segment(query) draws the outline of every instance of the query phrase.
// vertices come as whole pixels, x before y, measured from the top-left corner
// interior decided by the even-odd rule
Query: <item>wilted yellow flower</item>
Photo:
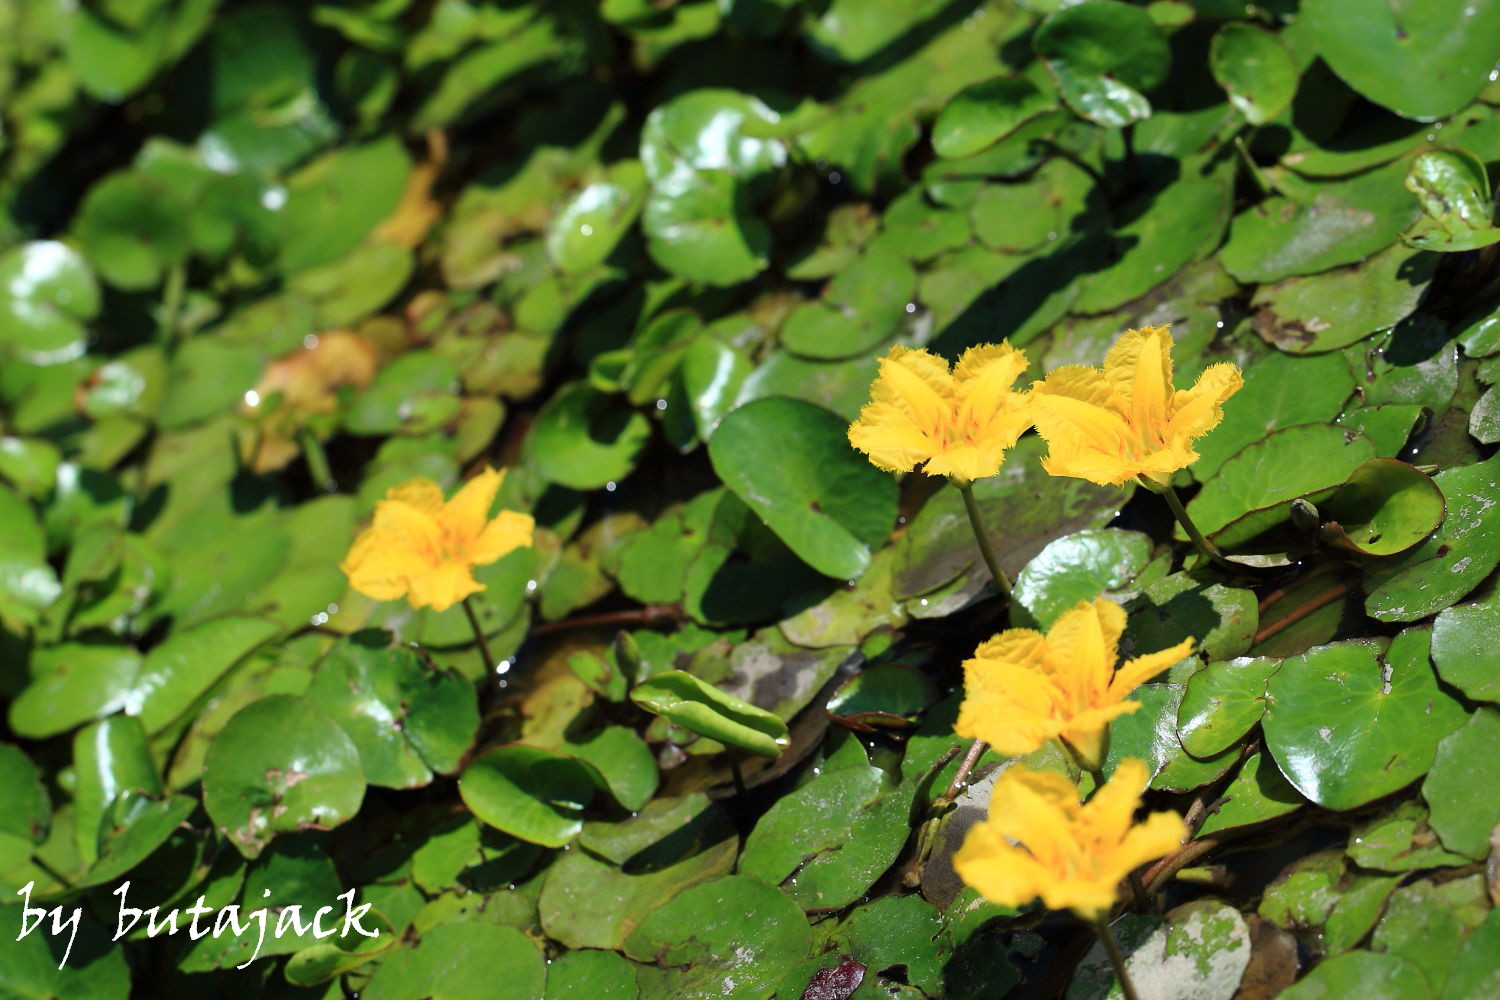
[[[504,510],[491,520],[488,513],[503,480],[504,470],[488,469],[465,484],[446,504],[439,486],[427,478],[417,478],[388,490],[385,498],[377,503],[373,523],[356,538],[341,567],[355,590],[380,601],[406,597],[413,607],[444,610],[485,587],[473,578],[472,567],[492,563],[514,549],[531,545],[534,522],[531,515]]]
[[[1039,896],[1050,909],[1071,909],[1086,920],[1095,921],[1106,915],[1116,900],[1119,884],[1134,868],[1175,851],[1187,837],[1183,819],[1174,812],[1155,812],[1138,825],[1133,818],[1149,778],[1146,765],[1137,759],[1122,760],[1111,779],[1085,804],[1079,804],[1077,788],[1063,775],[1011,767],[995,782],[988,819],[973,826],[952,861],[958,876],[995,904],[1018,907]]]
[[[951,372],[946,362],[926,351],[895,346],[880,362],[880,371],[871,388],[872,401],[862,408],[859,419],[848,428],[850,445],[867,454],[875,466],[890,471],[908,471],[925,462],[925,472],[967,482],[994,475],[1000,469],[1005,452],[1032,423],[1026,395],[1012,391],[1012,385],[1029,364],[1024,353],[1007,344],[979,346],[967,349]]]
[[[1135,711],[1140,703],[1124,699],[1137,686],[1192,653],[1193,639],[1188,639],[1171,648],[1132,659],[1116,670],[1117,647],[1127,619],[1123,608],[1103,597],[1063,612],[1045,635],[1032,629],[1009,629],[978,646],[974,658],[965,661],[965,696],[954,731],[960,736],[984,740],[1005,756],[1030,753],[1053,739],[1063,739],[1083,765],[1096,768],[1102,759],[1107,726],[1117,716]]]
[[[1074,365],[1056,369],[1031,388],[1034,422],[1050,449],[1042,465],[1051,475],[1081,478],[1103,485],[1120,485],[1136,477],[1155,489],[1166,488],[1174,472],[1190,465],[1198,456],[1191,444],[1220,423],[1223,402],[1244,384],[1237,366],[1224,362],[1208,366],[1191,389],[1174,389],[1170,352],[1172,341],[1168,327],[1148,327],[1127,331],[1108,353],[1103,370]]]

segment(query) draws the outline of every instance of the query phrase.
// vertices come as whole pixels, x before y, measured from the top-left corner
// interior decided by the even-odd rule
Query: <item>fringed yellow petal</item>
[[[1243,384],[1237,367],[1226,363],[1209,366],[1191,390],[1174,389],[1170,330],[1165,326],[1126,331],[1108,353],[1102,370],[1073,366],[1057,369],[1032,388],[1034,422],[1050,448],[1043,467],[1051,474],[1085,479],[1103,485],[1121,485],[1140,476],[1161,487],[1169,484],[1174,473],[1196,461],[1193,441],[1221,422],[1223,402]]]
[[[953,374],[940,359],[925,351],[896,347],[880,362],[879,374],[871,386],[871,402],[865,405],[847,433],[851,446],[867,455],[877,467],[895,472],[909,471],[925,463],[926,472],[969,482],[996,474],[1004,461],[1004,454],[1031,423],[1026,397],[1010,389],[1027,364],[1024,354],[1007,345],[991,345],[968,350]]]
[[[1192,654],[1194,640],[1189,638],[1168,649],[1134,658],[1121,665],[1110,685],[1110,696],[1125,697],[1136,688]]]
[[[436,517],[449,539],[460,542],[476,540],[483,531],[489,520],[489,511],[504,480],[504,470],[488,469],[466,482],[444,506]]]
[[[481,532],[471,547],[470,554],[476,565],[485,565],[496,561],[515,549],[529,547],[533,544],[534,520],[530,514],[502,510]]]

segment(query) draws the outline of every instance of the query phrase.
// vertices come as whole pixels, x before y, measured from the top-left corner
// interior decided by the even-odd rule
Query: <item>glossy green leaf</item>
[[[1402,4],[1372,11],[1354,0],[1311,0],[1304,11],[1307,29],[1322,58],[1357,92],[1403,116],[1429,122],[1452,114],[1472,99],[1487,82],[1487,75],[1500,57],[1500,4],[1489,2],[1470,3],[1451,0]]]
[[[812,359],[838,359],[864,353],[890,335],[905,314],[904,308],[916,289],[916,274],[902,258],[886,250],[874,247],[852,263],[829,283],[821,299],[803,305],[791,313],[781,331],[781,342],[792,353]]]
[[[1422,786],[1422,794],[1430,809],[1430,824],[1448,850],[1477,860],[1487,858],[1491,849],[1491,834],[1500,820],[1500,809],[1487,800],[1475,800],[1474,789],[1488,786],[1500,771],[1500,712],[1485,707],[1472,715],[1464,725],[1448,735],[1438,744],[1432,768]]]
[[[709,442],[709,457],[725,485],[751,508],[792,550],[817,571],[836,578],[851,579],[860,575],[869,564],[871,548],[885,538],[895,520],[895,488],[892,480],[848,446],[845,422],[822,408],[797,400],[772,398],[741,406],[723,419]]]
[[[1370,584],[1366,607],[1371,616],[1384,621],[1415,621],[1450,606],[1474,589],[1500,562],[1500,546],[1490,525],[1498,509],[1489,496],[1500,459],[1491,459],[1483,463],[1439,472],[1434,478],[1446,501],[1446,513],[1442,527],[1416,548],[1401,556],[1388,575],[1384,573]]]
[[[1065,102],[1080,115],[1107,127],[1120,127],[1148,116],[1152,108],[1141,92],[1151,90],[1165,78],[1171,59],[1165,38],[1144,10],[1113,0],[1088,0],[1062,9],[1048,17],[1038,29],[1032,43],[1054,77]]]
[[[1212,756],[1236,744],[1260,721],[1266,706],[1266,688],[1268,680],[1280,668],[1280,660],[1270,657],[1239,657],[1234,659],[1212,662],[1198,669],[1188,679],[1177,719],[1178,734],[1184,748],[1193,755],[1202,758]]]
[[[556,848],[572,840],[583,827],[582,813],[592,797],[595,786],[586,768],[573,758],[526,745],[513,744],[492,749],[468,763],[459,780],[459,791],[470,810],[487,824],[528,842]]]
[[[423,933],[416,941],[386,956],[361,994],[371,1000],[392,1000],[419,995],[438,1000],[476,1000],[484,996],[500,1000],[530,1000],[542,995],[547,970],[539,946],[517,929],[476,921],[444,924]]]
[[[45,365],[73,359],[84,351],[87,325],[100,311],[100,291],[88,262],[75,250],[57,241],[33,241],[11,249],[0,257],[0,349],[26,363]]]
[[[1246,757],[1238,773],[1222,792],[1223,803],[1209,815],[1197,832],[1199,836],[1207,837],[1221,831],[1235,830],[1280,818],[1300,808],[1306,800],[1287,782],[1270,754],[1259,752]]]
[[[1145,568],[1151,557],[1151,540],[1141,532],[1100,529],[1090,529],[1055,539],[1039,552],[1016,577],[1013,594],[1015,602],[1025,610],[1027,619],[1043,629],[1049,628],[1060,614],[1081,602],[1094,600],[1101,593],[1122,591]]]
[[[1324,522],[1320,535],[1329,544],[1364,555],[1387,556],[1398,554],[1415,546],[1436,529],[1443,520],[1445,504],[1441,491],[1427,475],[1410,465],[1393,459],[1377,458],[1364,463],[1351,474],[1349,480],[1319,509]]]
[[[1056,100],[1024,77],[998,77],[966,88],[951,99],[934,122],[932,140],[934,150],[944,158],[963,158],[982,151],[1005,137],[1027,121],[1055,107]]]
[[[311,829],[327,829],[349,820],[359,809],[364,795],[365,783],[358,750],[341,728],[307,699],[279,693],[251,703],[233,716],[209,748],[203,770],[204,804],[215,825],[246,858],[257,858],[276,834]]]
[[[537,418],[532,439],[540,469],[549,480],[576,489],[594,489],[627,477],[650,434],[650,425],[643,414],[624,408],[581,383],[575,383],[555,394]]]
[[[1266,745],[1292,784],[1311,801],[1331,809],[1351,809],[1403,787],[1429,771],[1439,740],[1462,724],[1463,712],[1459,704],[1439,689],[1428,658],[1430,632],[1414,628],[1403,633],[1384,651],[1377,640],[1353,640],[1315,648],[1285,661],[1268,685],[1268,704],[1263,723]]]
[[[1221,27],[1212,38],[1209,54],[1209,64],[1217,83],[1227,91],[1230,103],[1253,125],[1263,124],[1276,118],[1290,103],[1296,91],[1298,72],[1291,55],[1275,35],[1251,24],[1232,22]]]
[[[1107,754],[1102,769],[1106,776],[1112,775],[1123,759],[1132,758],[1144,761],[1151,776],[1151,787],[1165,790],[1186,791],[1208,784],[1223,775],[1236,761],[1237,753],[1232,749],[1201,760],[1188,755],[1177,735],[1177,720],[1184,689],[1180,683],[1146,683],[1135,689],[1129,698],[1140,706],[1135,711],[1119,717],[1110,724]]]
[[[148,652],[125,700],[125,711],[139,715],[148,732],[158,731],[183,713],[239,660],[277,632],[276,626],[261,619],[230,617],[211,620],[172,636]]]
[[[479,712],[473,685],[457,673],[428,666],[411,648],[393,645],[389,634],[368,630],[339,641],[322,661],[307,692],[308,699],[342,727],[359,750],[364,775],[369,784],[397,788],[419,787],[431,781],[434,773],[456,772],[479,727]]]

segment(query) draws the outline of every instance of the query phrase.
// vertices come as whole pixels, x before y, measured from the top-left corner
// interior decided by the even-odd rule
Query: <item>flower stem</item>
[[[1139,1000],[1139,996],[1127,972],[1124,958],[1107,918],[1101,918],[1096,925],[1097,932],[1118,978],[1126,1000]]]
[[[475,636],[478,647],[485,663],[485,673],[488,678],[495,669],[496,664],[490,654],[486,638],[469,598],[465,597],[461,602]]]
[[[999,566],[998,561],[983,526],[977,503],[972,491],[972,484],[957,485],[963,497],[972,529],[982,556],[1001,594],[1009,600],[1012,590],[1010,582]]]
[[[315,489],[321,492],[336,492],[337,484],[332,475],[326,454],[321,443],[313,432],[306,428],[302,428],[297,435],[309,473]]]
[[[1245,571],[1246,567],[1239,566],[1227,560],[1217,546],[1201,533],[1186,511],[1174,487],[1169,485],[1160,491],[1168,506],[1189,537],[1206,556],[1217,565],[1232,572],[1241,573]]]

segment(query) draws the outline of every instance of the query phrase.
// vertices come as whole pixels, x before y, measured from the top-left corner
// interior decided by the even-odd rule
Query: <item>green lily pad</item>
[[[1425,296],[1439,259],[1434,255],[1397,244],[1359,263],[1304,277],[1293,277],[1258,289],[1253,300],[1255,330],[1279,349],[1293,354],[1318,353],[1344,347],[1382,329],[1390,328],[1411,313]]]
[[[1228,223],[1232,204],[1228,185],[1218,178],[1192,176],[1177,182],[1151,197],[1143,211],[1113,234],[1119,258],[1110,266],[1086,276],[1072,308],[1083,313],[1105,312],[1140,297],[1176,274],[1184,265],[1216,248]]]
[[[1078,166],[1059,156],[1046,162],[1023,183],[986,183],[975,195],[970,211],[975,235],[987,246],[1001,251],[1035,251],[1067,232],[1075,217],[1085,209],[1093,180]],[[943,260],[953,265],[953,276],[958,285],[954,291],[961,305],[968,305],[983,288],[974,288],[968,264],[990,272],[985,275],[985,286],[1001,280],[1024,262],[1014,257],[973,257],[972,252],[967,256],[956,255]],[[922,302],[933,307],[941,271],[923,275]]]
[[[1357,995],[1367,1000],[1423,1000],[1431,996],[1431,988],[1417,966],[1396,956],[1366,951],[1351,951],[1319,963],[1308,975],[1280,994],[1281,1000],[1326,1000]]]
[[[653,799],[638,815],[618,823],[588,823],[581,837],[585,849],[566,852],[547,871],[538,903],[541,923],[548,936],[574,949],[592,948],[619,949],[648,914],[687,888],[729,873],[740,845],[734,828],[721,809],[701,794]]]
[[[1320,534],[1327,543],[1362,555],[1381,556],[1395,555],[1414,547],[1435,530],[1443,520],[1445,502],[1441,491],[1429,477],[1415,467],[1393,459],[1375,458],[1355,469],[1349,479],[1319,510],[1324,521]]]
[[[1155,651],[1173,646],[1187,638],[1194,638],[1194,655],[1216,660],[1230,659],[1248,651],[1258,627],[1257,600],[1250,590],[1207,580],[1191,573],[1178,572],[1153,581],[1131,605],[1127,635],[1138,651]]]
[[[1286,816],[1301,807],[1305,800],[1287,781],[1269,754],[1260,751],[1246,758],[1238,773],[1220,795],[1224,801],[1206,819],[1198,831],[1199,836],[1210,836],[1218,832],[1239,829]]]
[[[934,151],[941,157],[953,159],[970,156],[990,147],[1029,120],[1056,107],[1056,99],[1024,77],[998,77],[966,88],[950,99],[934,123],[932,137]]]
[[[904,308],[916,289],[916,274],[905,260],[888,250],[872,247],[829,282],[820,300],[804,304],[789,315],[780,333],[781,343],[794,354],[813,359],[832,360],[863,354],[889,336],[905,314]]]
[[[1212,662],[1200,668],[1189,677],[1177,718],[1179,737],[1186,751],[1200,758],[1210,757],[1236,744],[1260,721],[1265,709],[1267,682],[1280,666],[1280,660],[1272,657],[1242,657]]]
[[[342,727],[359,750],[366,781],[374,785],[397,788],[421,787],[431,781],[434,773],[456,772],[478,729],[479,713],[473,685],[455,672],[432,669],[409,647],[394,645],[390,634],[370,629],[339,641],[321,662],[306,697]]]
[[[1407,164],[1399,161],[1346,180],[1311,185],[1303,198],[1271,197],[1235,217],[1221,256],[1225,269],[1242,282],[1271,282],[1297,275],[1311,274],[1358,261],[1391,245],[1414,222],[1420,210],[1403,185]]]
[[[680,168],[654,182],[644,205],[642,224],[651,258],[662,267],[687,279],[725,287],[749,280],[766,266],[770,248],[770,231],[763,220],[745,210],[736,175],[726,170],[695,170]]]
[[[651,433],[650,423],[643,413],[622,407],[578,381],[559,390],[536,417],[531,440],[538,466],[546,478],[561,485],[580,490],[595,489],[625,478],[632,470]]]
[[[1462,1000],[1469,997],[1478,997],[1493,993],[1500,988],[1500,911],[1492,910],[1482,923],[1465,940],[1447,971],[1447,978],[1439,1000]]]
[[[1039,26],[1033,40],[1034,49],[1050,70],[1066,103],[1078,114],[1105,127],[1120,127],[1149,116],[1152,108],[1142,92],[1151,90],[1165,79],[1171,56],[1165,38],[1145,10],[1112,0],[1088,0],[1056,11]]]
[[[49,365],[79,357],[86,347],[87,324],[98,314],[101,302],[99,286],[87,261],[77,251],[58,241],[34,241],[15,247],[0,256],[0,349],[28,364]]]
[[[21,998],[53,998],[57,1000],[126,1000],[131,994],[131,970],[126,959],[126,950],[110,940],[114,930],[80,909],[76,935],[64,924],[62,934],[53,937],[50,917],[29,934],[14,937],[10,934],[0,935],[0,989],[10,996]],[[28,919],[20,905],[0,907],[0,918],[6,921],[5,926],[23,930]],[[62,920],[71,920],[74,910],[66,908]],[[32,907],[48,905],[38,900],[31,903]],[[64,964],[64,948],[71,946]]]
[[[1481,599],[1445,609],[1436,618],[1433,629],[1432,657],[1439,676],[1471,699],[1492,702],[1500,702],[1500,674],[1493,669],[1490,638],[1500,626],[1500,592],[1493,591]]]
[[[1458,385],[1457,353],[1446,324],[1428,314],[1416,313],[1400,323],[1391,331],[1345,349],[1344,354],[1357,380],[1363,378],[1363,400],[1366,405],[1395,404],[1423,405],[1440,414],[1453,399]]]
[[[788,732],[785,723],[775,715],[715,687],[681,670],[672,670],[653,675],[635,686],[630,692],[631,700],[644,709],[686,729],[745,752],[773,758],[779,756],[788,743]]]
[[[1428,773],[1439,741],[1464,721],[1462,706],[1440,690],[1428,660],[1430,631],[1410,628],[1383,650],[1377,640],[1351,640],[1317,647],[1299,656],[1289,657],[1268,684],[1269,703],[1262,723],[1267,746],[1292,784],[1311,801],[1333,810],[1351,809],[1399,789]]]
[[[1430,149],[1413,158],[1405,184],[1420,200],[1424,210],[1440,229],[1408,239],[1415,245],[1429,245],[1438,250],[1472,249],[1500,240],[1492,224],[1493,196],[1484,163],[1473,154],[1461,148]]]
[[[709,442],[709,456],[723,483],[752,509],[795,552],[815,570],[838,579],[856,579],[869,564],[871,549],[887,536],[895,520],[895,487],[892,478],[869,464],[848,446],[844,420],[821,408],[799,400],[772,398],[750,403],[727,414]]]
[[[20,748],[8,743],[0,743],[0,790],[12,807],[0,820],[0,838],[11,837],[22,843],[24,851],[29,854],[31,846],[45,842],[50,823],[52,809],[49,796],[41,781],[41,772]]]
[[[1151,557],[1152,541],[1144,533],[1112,529],[1089,529],[1053,540],[1028,563],[1016,578],[1013,593],[1018,613],[1024,608],[1025,615],[1014,622],[1017,626],[1050,628],[1059,615],[1083,601],[1091,601],[1102,593],[1122,591],[1145,568]]]
[[[1387,902],[1384,913],[1371,936],[1370,947],[1375,950],[1402,957],[1421,970],[1433,990],[1441,990],[1469,928],[1464,920],[1477,909],[1469,906],[1470,902],[1479,902],[1478,914],[1480,918],[1490,910],[1489,900],[1481,894],[1478,900],[1464,899],[1467,880],[1457,880],[1441,887],[1427,881],[1418,881],[1396,889]]]
[[[1370,11],[1356,0],[1310,0],[1303,12],[1308,32],[1323,60],[1358,93],[1402,116],[1422,121],[1434,121],[1460,110],[1488,83],[1488,74],[1500,58],[1500,3],[1445,0]]]
[[[851,766],[827,772],[778,801],[762,816],[746,842],[737,867],[740,872],[781,888],[805,910],[840,909],[862,896],[893,863],[908,837],[908,820],[914,789],[909,785],[890,788],[886,772],[872,766]]]
[[[1500,808],[1489,798],[1475,795],[1475,790],[1490,787],[1500,771],[1500,711],[1485,707],[1472,715],[1463,726],[1445,737],[1437,746],[1435,759],[1422,788],[1423,797],[1430,807],[1430,823],[1448,850],[1479,861],[1489,856],[1491,833],[1500,821]]]
[[[636,1000],[639,994],[633,967],[627,960],[614,952],[598,950],[567,951],[548,964],[546,992],[541,1000],[568,1000],[573,997],[585,996],[597,1000]]]
[[[327,153],[295,172],[287,181],[285,204],[278,213],[280,266],[289,274],[337,259],[357,247],[372,230],[398,207],[412,165],[397,136],[391,136],[363,144],[347,146]]]
[[[1392,892],[1401,880],[1399,876],[1374,876],[1363,873],[1346,885],[1324,924],[1323,939],[1327,955],[1332,956],[1350,950],[1366,938],[1379,919]]]
[[[582,812],[592,797],[595,785],[586,767],[573,758],[526,745],[515,744],[494,748],[471,761],[459,778],[459,791],[466,805],[478,817],[491,826],[526,841],[556,848],[571,841],[583,828]]]
[[[549,253],[559,269],[567,273],[581,273],[603,263],[619,243],[642,208],[646,178],[639,161],[627,160],[611,166],[607,179],[590,184],[583,188],[553,217],[548,230],[547,244]]]
[[[77,643],[64,643],[36,650],[32,662],[33,679],[10,703],[8,717],[12,729],[17,735],[34,739],[60,734],[92,719],[105,716],[124,707],[133,688],[143,660],[140,655],[127,646]]]
[[[1354,863],[1368,870],[1400,873],[1428,868],[1468,864],[1468,858],[1445,850],[1429,822],[1429,810],[1420,800],[1408,799],[1388,811],[1352,828],[1346,853]]]
[[[1286,520],[1291,502],[1299,498],[1317,498],[1322,492],[1342,485],[1361,464],[1375,457],[1373,443],[1354,430],[1326,424],[1310,424],[1280,429],[1228,459],[1186,507],[1198,529],[1230,550]]]
[[[1230,103],[1251,125],[1260,125],[1275,119],[1287,108],[1296,92],[1299,74],[1291,54],[1277,36],[1259,27],[1244,23],[1232,22],[1222,26],[1215,34],[1210,45],[1209,65],[1215,79],[1228,94]]]
[[[1291,862],[1264,891],[1257,912],[1260,917],[1285,928],[1317,928],[1322,926],[1339,900],[1339,888],[1348,875],[1344,856],[1335,848],[1306,855]]]
[[[178,830],[198,806],[198,799],[185,795],[170,795],[159,799],[131,789],[124,789],[105,811],[100,828],[98,855],[83,884],[98,885],[114,882],[143,862]]]
[[[1500,515],[1500,507],[1491,501],[1500,464],[1499,455],[1484,462],[1438,473],[1433,480],[1443,492],[1447,510],[1443,525],[1416,548],[1400,556],[1389,569],[1372,582],[1365,608],[1372,617],[1385,621],[1415,621],[1453,605],[1482,582],[1500,561],[1500,551],[1491,522]]]
[[[655,758],[647,744],[630,726],[609,726],[586,739],[565,741],[560,748],[591,767],[598,777],[596,784],[624,807],[633,811],[643,808],[652,798],[658,788],[659,776]]]
[[[643,996],[672,996],[683,1000],[760,1000],[775,986],[787,966],[808,956],[812,935],[801,912],[788,896],[752,877],[737,874],[689,888],[647,917],[625,942],[625,955],[646,964],[636,970]],[[748,953],[755,961],[743,960]]]
[[[235,713],[209,747],[203,773],[204,805],[215,824],[246,858],[257,858],[276,834],[309,829],[329,829],[355,816],[363,800],[365,784],[358,750],[341,728],[307,699],[280,693],[256,701]]]
[[[1123,759],[1132,758],[1146,762],[1151,777],[1150,788],[1175,791],[1187,791],[1212,782],[1228,771],[1238,758],[1237,748],[1232,748],[1203,760],[1196,759],[1187,753],[1177,735],[1177,718],[1184,691],[1183,685],[1172,683],[1146,683],[1135,689],[1128,698],[1141,706],[1134,712],[1118,717],[1110,724],[1108,747],[1102,770],[1106,776],[1112,775]]]
[[[641,130],[640,158],[647,175],[654,183],[681,169],[720,170],[748,176],[774,169],[786,161],[786,151],[781,141],[764,136],[781,118],[757,98],[725,88],[708,88],[683,93],[653,108]]]
[[[278,631],[274,624],[260,619],[240,617],[225,617],[205,622],[171,636],[148,652],[125,700],[125,711],[138,716],[149,732],[157,732],[180,716],[236,663]]]
[[[547,971],[539,946],[518,929],[481,922],[444,923],[421,934],[416,941],[395,951],[384,958],[360,994],[370,1000],[398,1000],[419,995],[436,1000],[532,1000],[542,995]]]
[[[459,372],[451,360],[436,352],[418,350],[403,355],[381,369],[373,382],[355,397],[344,412],[344,427],[353,434],[382,435],[395,433],[424,434],[441,426],[458,413]]]

